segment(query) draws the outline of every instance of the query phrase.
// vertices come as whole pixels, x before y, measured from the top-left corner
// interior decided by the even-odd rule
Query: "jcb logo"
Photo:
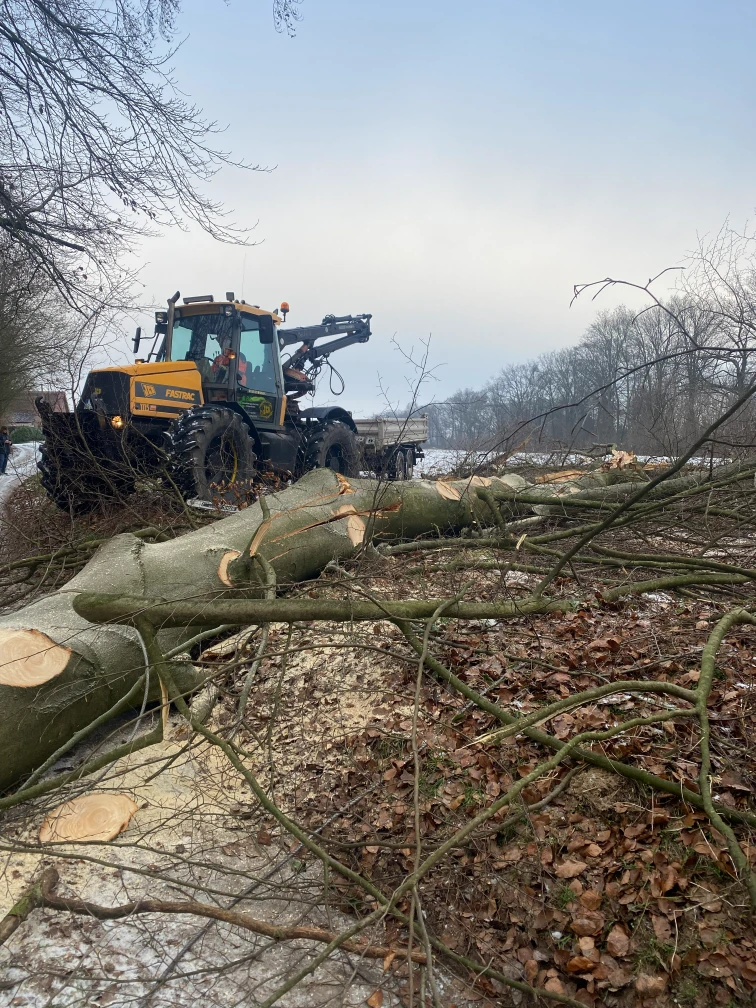
[[[147,397],[151,397],[156,395],[156,390],[155,386],[150,384],[142,383],[142,392],[143,396]]]

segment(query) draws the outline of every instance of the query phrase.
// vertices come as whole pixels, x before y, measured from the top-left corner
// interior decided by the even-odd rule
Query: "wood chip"
[[[228,574],[228,567],[230,563],[241,555],[239,550],[230,550],[225,552],[221,558],[218,569],[218,576],[220,581],[225,585],[229,587],[233,586]]]
[[[454,500],[461,500],[461,494],[457,488],[449,484],[442,481],[435,481],[435,487],[440,496],[445,499]]]

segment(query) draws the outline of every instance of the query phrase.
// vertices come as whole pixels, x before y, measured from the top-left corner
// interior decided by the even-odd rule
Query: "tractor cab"
[[[177,362],[191,362],[199,373],[204,402],[236,403],[258,424],[280,426],[282,421],[284,394],[278,343],[275,327],[281,320],[279,316],[243,302],[234,300],[231,293],[228,301],[216,302],[210,297],[186,298],[181,306],[169,301],[168,311],[156,312],[156,335],[164,337],[154,358],[160,363]]]

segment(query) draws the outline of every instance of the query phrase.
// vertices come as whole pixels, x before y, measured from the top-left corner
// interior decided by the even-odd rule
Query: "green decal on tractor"
[[[263,395],[251,394],[242,393],[239,397],[237,401],[249,411],[253,411],[261,418],[266,420],[271,418],[274,413],[274,402]]]

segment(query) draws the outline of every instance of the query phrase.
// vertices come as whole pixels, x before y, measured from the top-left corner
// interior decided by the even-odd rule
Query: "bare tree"
[[[73,307],[90,309],[92,304],[102,302],[121,276],[120,258],[137,238],[159,225],[194,223],[220,241],[245,241],[245,232],[230,224],[221,206],[203,193],[202,186],[222,165],[240,164],[208,141],[217,127],[181,96],[171,75],[169,42],[180,6],[180,0],[115,0],[107,5],[85,4],[71,0],[0,0],[0,227],[17,255],[23,254],[34,269],[38,269]],[[291,31],[298,14],[292,0],[275,0],[275,23]]]
[[[50,291],[48,279],[6,240],[0,242],[0,415],[5,414],[15,399],[33,388],[52,386],[71,388],[74,373],[78,374],[93,346],[93,340],[86,335],[98,329],[97,345],[103,346],[106,342],[101,329],[101,312],[84,319],[62,302],[56,290]]]
[[[521,439],[523,426],[530,432],[532,444],[547,448],[585,448],[593,441],[622,444],[649,454],[676,455],[700,427],[721,413],[752,384],[756,370],[756,249],[754,236],[724,229],[690,256],[677,293],[663,300],[654,296],[650,287],[641,287],[650,297],[649,307],[639,313],[622,306],[597,316],[577,345],[543,355],[533,361],[509,365],[481,389],[461,389],[446,403],[431,407],[433,439],[436,446],[487,449],[504,442],[510,432]],[[752,441],[749,431],[750,405],[719,434],[725,455],[731,443]],[[620,283],[609,278],[600,285]]]

